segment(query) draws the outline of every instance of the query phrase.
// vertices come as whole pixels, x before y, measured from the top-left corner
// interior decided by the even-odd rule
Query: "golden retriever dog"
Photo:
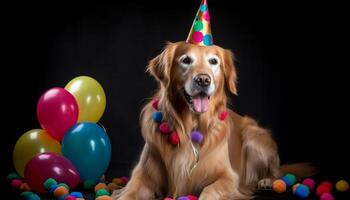
[[[209,46],[199,46],[184,42],[167,43],[162,53],[150,61],[147,70],[159,83],[159,88],[151,99],[159,98],[158,108],[163,113],[163,117],[179,135],[180,141],[179,145],[173,145],[168,142],[168,138],[159,132],[158,124],[151,119],[154,111],[151,100],[144,106],[140,115],[142,133],[145,143],[138,163],[133,170],[130,180],[124,189],[114,192],[113,199],[118,200],[141,200],[162,199],[167,196],[175,199],[180,196],[192,194],[198,196],[199,200],[249,199],[258,186],[271,186],[271,181],[280,175],[280,162],[276,143],[266,129],[260,127],[253,119],[239,115],[227,107],[229,100],[226,92],[237,94],[236,83],[236,74],[233,55],[230,51],[215,45]],[[204,137],[203,142],[196,146],[192,143],[190,134],[192,130],[200,130]],[[223,111],[228,111],[228,116],[223,121],[217,117]]]

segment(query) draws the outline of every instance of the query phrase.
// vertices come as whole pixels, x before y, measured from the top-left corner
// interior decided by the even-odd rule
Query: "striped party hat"
[[[195,45],[204,46],[210,46],[213,44],[213,40],[211,32],[210,23],[209,11],[208,7],[207,2],[206,0],[202,0],[200,7],[197,13],[186,41],[188,43],[197,44]]]

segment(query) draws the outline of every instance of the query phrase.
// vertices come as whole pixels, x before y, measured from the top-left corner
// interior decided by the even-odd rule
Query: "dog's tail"
[[[317,174],[318,173],[318,169],[314,164],[310,163],[295,163],[293,164],[289,164],[281,165],[280,168],[280,176],[282,176],[287,173],[291,173],[295,175],[296,177],[301,178],[312,176]]]

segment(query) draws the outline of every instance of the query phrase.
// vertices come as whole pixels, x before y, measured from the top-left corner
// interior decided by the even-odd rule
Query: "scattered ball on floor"
[[[277,181],[276,179],[273,183],[272,188],[275,192],[280,193],[282,193],[286,191],[286,184],[283,180],[279,179]]]
[[[187,196],[189,200],[197,200],[199,199],[195,196],[193,195],[189,195]]]
[[[70,194],[69,193],[69,191],[63,186],[59,186],[54,190],[53,195],[57,198]]]
[[[37,194],[33,193],[31,194],[25,198],[27,199],[25,200],[40,200],[41,199]]]
[[[20,187],[23,183],[21,179],[13,179],[11,182],[11,187],[14,189],[20,189]]]
[[[111,190],[111,192],[115,190],[120,189],[123,187],[121,186],[120,186],[112,182],[108,184],[108,188],[110,192]]]
[[[307,178],[303,180],[302,184],[308,187],[310,191],[314,190],[316,184],[314,180],[310,178]]]
[[[286,184],[288,186],[292,186],[296,181],[296,176],[292,174],[289,173],[287,174],[286,175],[282,177],[282,179]]]
[[[14,179],[21,179],[21,177],[16,173],[12,173],[10,174],[6,177],[7,182],[8,181],[12,181]]]
[[[97,183],[99,184],[95,185],[94,191],[96,192],[101,189],[104,189],[108,191],[109,190],[108,186],[104,183]]]
[[[326,186],[329,190],[331,192],[333,188],[333,186],[331,182],[327,181],[323,181],[320,185],[322,185]]]
[[[30,186],[26,183],[22,183],[19,189],[22,191],[27,191],[27,192],[31,191],[31,190]]]
[[[296,187],[294,194],[298,197],[304,199],[308,197],[310,193],[310,191],[308,187],[304,185],[300,184]]]
[[[31,192],[21,192],[20,195],[21,198],[24,199],[25,199],[29,196],[35,193]]]
[[[329,193],[330,192],[328,187],[324,185],[319,185],[316,190],[316,195],[320,197],[321,197],[321,195],[325,193]]]
[[[43,184],[43,187],[47,190],[49,190],[52,185],[57,184],[58,184],[56,180],[52,178],[47,179]]]
[[[104,196],[100,196],[95,199],[97,200],[112,200],[112,197],[105,195]]]
[[[349,184],[348,182],[344,180],[341,180],[337,182],[335,186],[337,191],[340,192],[345,192],[349,190]]]
[[[76,200],[76,197],[74,196],[69,195],[65,197],[64,200]]]
[[[96,197],[105,196],[105,195],[109,195],[109,192],[108,191],[104,189],[101,189],[96,192]]]
[[[111,181],[117,185],[120,185],[121,186],[125,184],[123,180],[120,178],[115,178]]]
[[[329,193],[323,193],[320,198],[320,200],[334,200],[334,197]]]
[[[294,193],[296,189],[300,184],[301,183],[297,183],[293,185],[292,188],[293,193]]]
[[[83,198],[83,196],[81,192],[71,192],[70,195],[75,197],[78,198]]]

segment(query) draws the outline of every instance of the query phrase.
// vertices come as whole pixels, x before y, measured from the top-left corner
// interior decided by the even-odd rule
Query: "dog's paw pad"
[[[266,178],[261,180],[258,182],[258,189],[261,190],[271,189],[272,188],[273,180],[270,178]]]

